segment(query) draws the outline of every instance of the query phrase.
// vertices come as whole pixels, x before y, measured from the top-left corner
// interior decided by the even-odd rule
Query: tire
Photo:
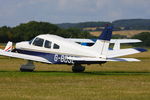
[[[74,65],[73,67],[72,65],[72,71],[76,73],[80,72],[84,72],[85,68],[85,66],[78,65]]]
[[[23,72],[33,72],[35,70],[31,69],[26,69],[20,68],[20,71]]]

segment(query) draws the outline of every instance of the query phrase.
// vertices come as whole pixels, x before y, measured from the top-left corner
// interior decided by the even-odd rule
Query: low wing
[[[3,56],[11,57],[23,59],[28,60],[36,61],[46,63],[51,63],[49,61],[44,58],[38,56],[34,56],[23,54],[11,52],[3,51],[5,50],[0,50],[0,55]]]
[[[137,61],[135,62],[139,61],[140,61],[140,60],[133,58],[108,58],[107,61],[125,61],[130,62],[134,62]]]
[[[134,43],[143,42],[141,40],[137,39],[111,39],[110,43],[117,43],[115,42],[122,43]],[[67,40],[68,40],[80,43],[95,43],[97,39],[84,39],[70,38],[71,39],[67,38]]]

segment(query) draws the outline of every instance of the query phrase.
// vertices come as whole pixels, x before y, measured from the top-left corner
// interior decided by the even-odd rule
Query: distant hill
[[[109,22],[89,22],[73,23],[67,23],[57,24],[57,26],[59,26],[61,28],[66,28],[64,29],[70,28],[74,28],[87,29],[94,31],[93,28],[95,28],[95,31],[100,30],[102,30],[100,29],[108,24],[113,24],[115,28],[115,30],[150,30],[150,19],[121,19],[123,20],[118,20],[111,22],[113,23]]]
[[[112,23],[114,26],[115,27],[124,27],[125,30],[150,30],[150,19],[125,19],[121,20],[117,20],[112,22]]]
[[[57,24],[57,26],[59,26],[61,28],[66,28],[64,29],[71,28],[81,28],[81,29],[89,27],[103,27],[107,25],[107,24],[111,24],[111,22],[81,22],[79,23],[67,23]]]

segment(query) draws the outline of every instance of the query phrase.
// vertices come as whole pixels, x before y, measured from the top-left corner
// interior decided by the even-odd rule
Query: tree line
[[[91,22],[93,21],[89,22],[85,22],[75,23],[67,23],[57,24],[59,27],[67,29],[68,28],[79,28],[84,29],[82,28],[92,27],[90,28],[94,27],[98,27],[96,28],[101,27],[105,27],[108,23],[109,25],[111,24],[116,28],[114,29],[119,31],[120,30],[150,30],[150,19],[122,19],[120,20],[116,20],[112,22],[105,22],[101,21],[95,22],[97,21],[93,22],[95,21]]]
[[[29,21],[31,22],[21,24],[17,26],[13,27],[10,27],[6,26],[0,27],[0,43],[5,43],[9,41],[16,42],[22,41],[26,41],[30,40],[36,36],[42,34],[52,34],[61,36],[67,38],[97,38],[93,36],[88,32],[86,31],[82,31],[81,29],[75,28],[71,28],[63,29],[59,27],[56,25],[46,22],[43,22]],[[134,36],[131,38],[138,39],[144,41],[135,45],[137,46],[143,46],[150,47],[150,32],[143,32],[145,33],[141,33]],[[126,36],[120,35],[113,35],[112,39],[113,38],[127,38]]]
[[[65,29],[70,28],[80,28],[81,29],[89,27],[104,27],[109,24],[110,26],[111,22],[94,22],[90,21],[92,22],[87,22],[73,23],[67,23],[57,24],[57,26],[58,26]]]
[[[112,22],[112,23],[114,26],[115,27],[124,27],[124,30],[150,30],[150,19],[124,19],[120,20],[117,20]]]
[[[0,43],[5,43],[9,41],[16,42],[29,40],[40,34],[53,34],[61,36],[67,38],[90,38],[93,36],[89,34],[91,33],[84,31],[79,30],[81,29],[73,28],[63,29],[58,27],[58,26],[47,22],[43,22],[29,21],[31,22],[21,24],[17,26],[13,27],[10,27],[6,26],[0,27]]]

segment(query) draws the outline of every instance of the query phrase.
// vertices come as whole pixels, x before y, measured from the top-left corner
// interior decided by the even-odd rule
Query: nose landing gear
[[[35,64],[34,66],[33,61],[27,61],[27,63],[23,65],[21,65],[20,70],[22,72],[33,72],[35,68]]]

